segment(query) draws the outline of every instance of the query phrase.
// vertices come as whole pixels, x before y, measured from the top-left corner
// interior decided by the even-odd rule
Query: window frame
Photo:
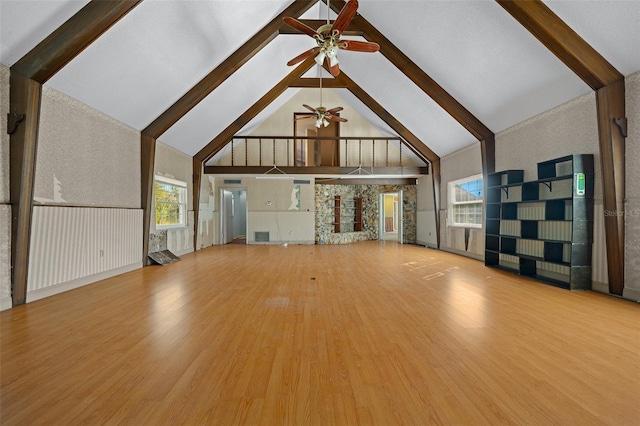
[[[157,174],[154,178],[154,222],[156,230],[179,229],[187,228],[187,199],[188,195],[187,182],[165,177]],[[159,201],[164,204],[177,205],[179,206],[180,223],[174,224],[157,224],[158,219],[156,213],[156,207],[159,202],[157,198],[156,184],[169,185],[179,188],[181,192],[180,199],[182,200],[178,203],[174,203]]]
[[[469,228],[482,229],[484,226],[484,219],[484,182],[482,173],[474,175],[448,182],[448,222],[447,226],[459,228]],[[460,185],[469,182],[477,181],[478,180],[482,181],[482,196],[479,200],[463,201],[457,201],[455,188]],[[480,209],[481,217],[480,223],[461,223],[455,221],[455,206],[460,206],[463,205],[479,205]]]

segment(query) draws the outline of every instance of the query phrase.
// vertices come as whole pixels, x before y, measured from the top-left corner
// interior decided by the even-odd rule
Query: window
[[[155,218],[156,228],[161,229],[186,226],[186,191],[187,193],[186,183],[172,179],[156,176],[154,184]]]
[[[482,175],[476,175],[471,177],[455,181],[449,183],[448,191],[449,197],[449,226],[470,227],[482,228],[483,184]]]

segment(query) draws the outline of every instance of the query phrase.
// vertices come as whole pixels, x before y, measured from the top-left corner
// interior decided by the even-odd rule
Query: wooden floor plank
[[[640,308],[634,303],[588,291],[571,292],[484,267],[481,262],[435,250],[389,242],[366,242],[341,246],[291,246],[237,245],[217,246],[184,256],[181,261],[165,266],[152,266],[21,306],[0,313],[0,425],[45,424],[108,424],[141,425],[210,424],[318,425],[335,424],[585,424],[640,425]]]

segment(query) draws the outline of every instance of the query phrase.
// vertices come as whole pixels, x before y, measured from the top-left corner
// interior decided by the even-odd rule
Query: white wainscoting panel
[[[592,290],[603,291],[608,292],[608,272],[606,248],[606,241],[604,225],[604,210],[602,201],[596,201],[594,204],[594,222],[593,239],[592,262]],[[605,283],[605,287],[601,285]]]
[[[0,205],[0,310],[8,309],[12,307],[11,288],[11,205]]]
[[[142,227],[143,215],[142,210],[136,209],[59,207],[55,206],[35,206],[33,215],[28,283],[27,288],[28,300],[32,300],[44,291],[48,295],[56,293],[50,288],[79,280],[85,284],[105,278],[108,271],[116,271],[113,275],[142,266]],[[86,279],[96,275],[96,280]]]

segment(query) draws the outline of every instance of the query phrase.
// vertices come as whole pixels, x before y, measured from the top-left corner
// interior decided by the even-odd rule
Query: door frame
[[[403,208],[404,190],[397,190],[397,191],[382,193],[379,196],[379,240],[381,240],[385,232],[385,196],[393,195],[397,196],[397,236],[396,241],[400,244],[404,244],[404,237],[403,235],[404,229]]]
[[[248,196],[248,192],[246,188],[224,187],[220,189],[220,215],[219,213],[220,221],[220,232],[218,240],[220,245],[228,244],[233,241],[233,220],[235,205],[234,207],[233,194],[234,191],[244,191],[247,199],[245,203],[245,236],[248,242],[249,237],[248,233],[249,225]],[[227,207],[224,202],[224,192],[230,192],[232,197],[231,210],[231,223],[227,224],[227,218],[226,209]],[[231,228],[231,233],[230,238],[224,239],[225,233],[228,229],[227,225]]]

